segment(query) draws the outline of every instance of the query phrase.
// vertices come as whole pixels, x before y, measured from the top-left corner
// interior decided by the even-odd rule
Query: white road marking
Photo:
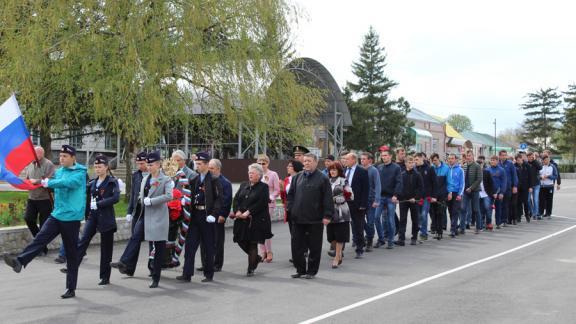
[[[525,248],[531,246],[569,231],[575,229],[576,225],[574,225],[541,238],[508,250],[461,266],[420,280],[412,283],[360,301],[313,318],[300,322],[300,324],[305,324],[314,323],[334,316],[384,298],[398,293],[403,291],[446,276],[463,270],[495,259],[512,253]]]
[[[568,219],[572,220],[576,220],[576,218],[569,217],[556,215],[552,215],[551,217],[556,218]]]

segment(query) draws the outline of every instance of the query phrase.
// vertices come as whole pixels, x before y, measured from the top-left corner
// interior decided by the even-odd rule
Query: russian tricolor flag
[[[0,179],[9,183],[14,187],[24,190],[30,190],[38,188],[41,185],[34,185],[28,180],[24,180],[17,177],[20,173],[27,165],[36,160],[36,154],[23,118],[14,94],[0,106]]]

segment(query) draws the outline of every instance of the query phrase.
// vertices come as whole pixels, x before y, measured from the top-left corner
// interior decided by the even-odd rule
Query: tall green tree
[[[348,82],[344,94],[350,110],[353,126],[347,129],[344,139],[344,143],[347,148],[374,151],[382,144],[399,145],[404,143],[412,145],[405,129],[411,126],[406,117],[411,107],[405,99],[397,100],[390,98],[390,92],[398,83],[388,78],[385,73],[386,61],[385,48],[380,46],[379,36],[371,26],[369,32],[364,36],[364,40],[360,50],[360,57],[358,61],[353,63],[352,68],[354,74],[357,78],[356,82]]]
[[[558,149],[565,153],[571,154],[572,163],[576,163],[576,84],[569,85],[568,91],[563,92],[566,105],[563,118],[562,126],[560,129],[560,139]]]
[[[470,131],[474,130],[473,129],[473,125],[469,117],[459,114],[451,114],[446,118],[446,122],[452,126],[457,132]]]
[[[539,91],[527,94],[527,99],[526,103],[522,104],[521,108],[526,111],[523,126],[524,131],[521,137],[527,143],[531,146],[541,149],[549,149],[551,139],[553,135],[558,129],[558,124],[562,119],[562,115],[559,109],[562,102],[562,97],[555,87],[554,88],[540,89]]]
[[[307,85],[303,85],[282,69],[293,59],[289,22],[297,13],[283,0],[261,1],[256,0],[238,1],[169,0],[117,1],[84,0],[40,1],[5,0],[0,3],[0,96],[17,91],[29,126],[48,136],[59,129],[72,126],[76,122],[81,126],[93,124],[119,136],[127,144],[127,176],[130,172],[131,154],[139,147],[156,144],[163,130],[178,126],[196,129],[193,137],[216,142],[238,129],[239,125],[274,135],[278,124],[285,126],[283,137],[301,137],[299,120],[313,120],[323,101],[321,92]],[[198,114],[219,114],[221,118],[200,118]],[[275,79],[280,86],[270,86]]]

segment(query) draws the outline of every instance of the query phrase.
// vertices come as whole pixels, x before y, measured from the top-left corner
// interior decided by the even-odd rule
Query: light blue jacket
[[[462,196],[464,191],[465,183],[464,174],[463,170],[459,164],[455,164],[454,166],[447,165],[449,169],[447,177],[447,182],[448,192],[456,192],[458,196]]]
[[[53,178],[48,181],[48,187],[54,190],[54,208],[51,215],[55,218],[61,221],[79,221],[84,218],[86,203],[86,195],[87,171],[86,167],[76,162],[72,167],[62,167],[57,170]]]

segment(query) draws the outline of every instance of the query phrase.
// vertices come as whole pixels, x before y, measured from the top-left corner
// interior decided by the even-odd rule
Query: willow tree
[[[12,92],[16,93],[30,130],[38,132],[43,145],[50,147],[52,134],[60,133],[67,128],[78,128],[91,122],[91,93],[80,81],[83,71],[81,63],[73,54],[76,50],[70,44],[74,42],[81,31],[72,21],[73,17],[69,15],[61,15],[65,8],[59,1],[48,6],[47,2],[35,1],[28,2],[14,1],[1,1],[0,6],[0,97],[5,98]],[[47,149],[47,156],[52,153]]]
[[[235,0],[113,1],[92,0],[76,1],[35,1],[5,0],[0,3],[0,71],[0,92],[6,94],[15,90],[25,102],[24,114],[31,127],[45,132],[86,116],[105,130],[121,136],[131,154],[138,147],[156,143],[163,129],[176,121],[183,121],[184,126],[190,123],[204,123],[210,119],[195,118],[189,113],[193,107],[200,106],[203,113],[217,113],[226,128],[234,130],[240,125],[274,134],[278,125],[288,125],[284,135],[300,134],[298,121],[313,119],[323,103],[321,91],[298,83],[282,69],[292,58],[292,47],[290,43],[290,22],[299,15],[283,0]],[[202,124],[194,129],[212,131],[212,125]],[[280,77],[282,87],[269,86]],[[130,153],[124,158],[130,171]],[[61,91],[54,96],[52,90]],[[207,134],[192,134],[201,137]]]

